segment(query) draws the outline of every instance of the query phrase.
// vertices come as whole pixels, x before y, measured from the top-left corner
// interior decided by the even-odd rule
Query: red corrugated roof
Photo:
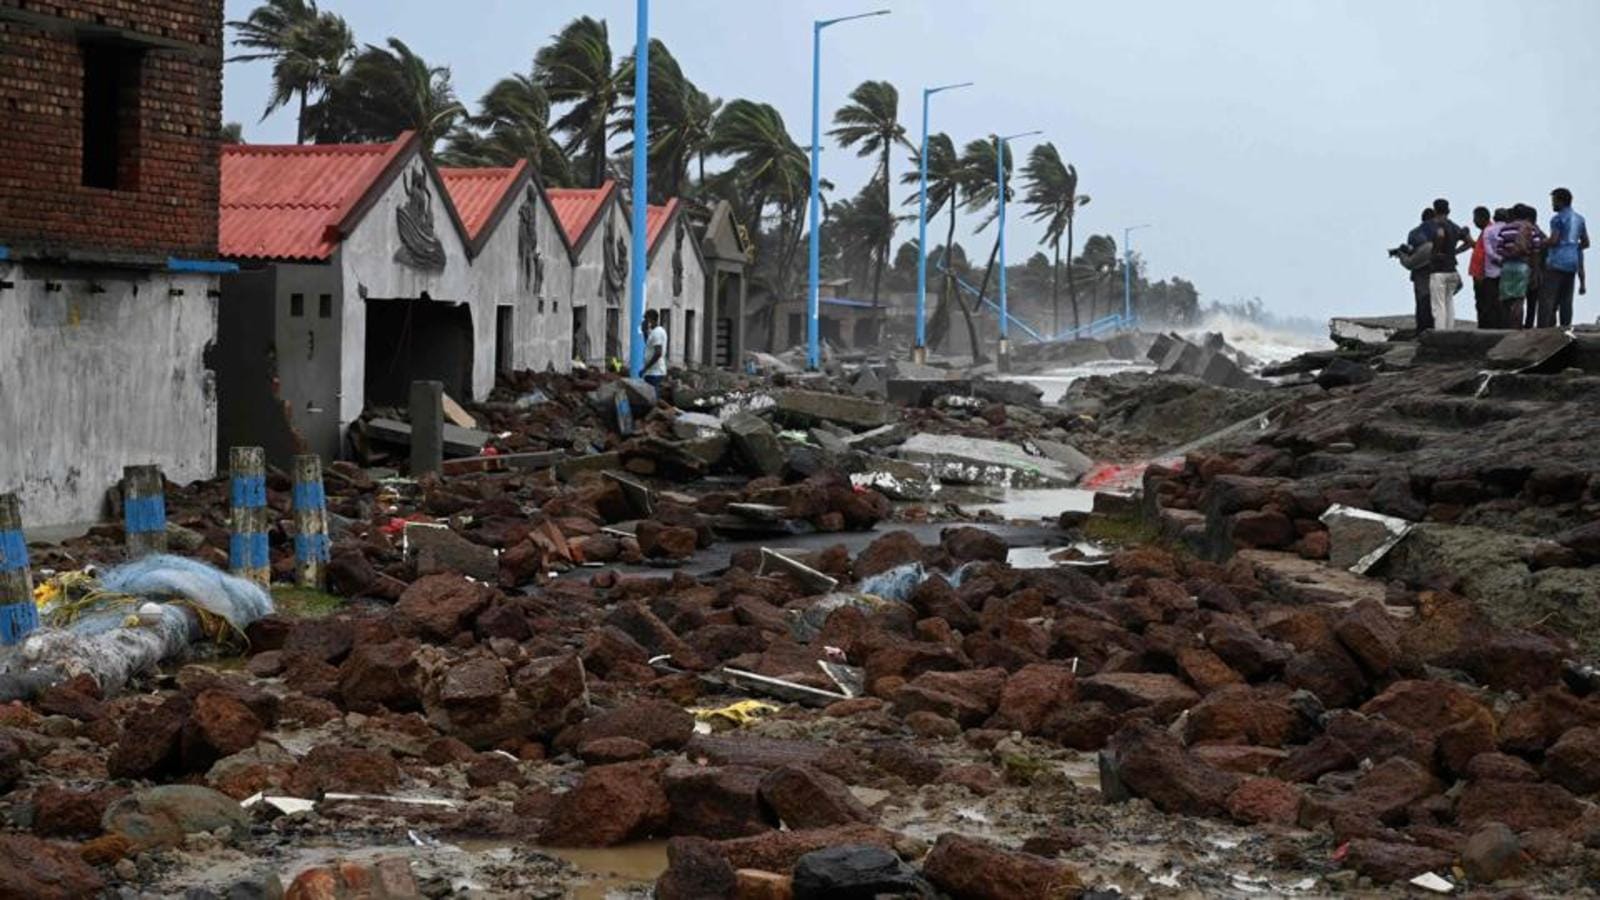
[[[488,168],[439,168],[438,172],[461,219],[470,240],[476,241],[509,190],[516,182],[528,161],[523,160],[510,167]]]
[[[219,255],[230,258],[327,260],[340,238],[337,227],[398,155],[413,143],[409,131],[388,144],[334,145],[227,145],[222,148],[219,235]]]
[[[654,205],[648,206],[646,210],[647,252],[653,254],[657,243],[667,224],[671,219],[679,204],[678,198],[672,198],[664,205],[658,206]]]
[[[616,186],[615,182],[607,181],[601,187],[592,189],[550,188],[546,193],[570,246],[576,247]]]

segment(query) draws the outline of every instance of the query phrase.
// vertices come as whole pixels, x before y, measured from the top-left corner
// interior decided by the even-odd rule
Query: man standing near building
[[[1472,249],[1473,244],[1466,229],[1457,225],[1449,218],[1450,206],[1446,199],[1441,198],[1434,201],[1433,241],[1434,257],[1429,283],[1431,313],[1436,327],[1445,330],[1451,330],[1455,328],[1454,296],[1463,287],[1456,259],[1458,254]]]
[[[659,324],[659,314],[657,310],[651,309],[645,312],[641,330],[646,338],[645,361],[642,374],[644,380],[655,388],[659,389],[667,373],[668,336],[666,329]]]
[[[1572,194],[1567,188],[1556,188],[1551,194],[1554,215],[1551,220],[1543,290],[1539,300],[1538,327],[1570,327],[1572,322],[1575,283],[1583,266],[1583,252],[1590,245],[1585,218],[1572,210]]]

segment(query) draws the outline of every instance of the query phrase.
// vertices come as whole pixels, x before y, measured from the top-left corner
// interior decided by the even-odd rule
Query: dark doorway
[[[620,309],[616,307],[608,307],[605,311],[605,344],[604,349],[607,364],[612,359],[621,358]]]
[[[806,342],[805,332],[802,326],[802,315],[797,313],[791,313],[788,317],[788,347],[796,346]],[[777,352],[780,348],[773,347],[772,351]]]
[[[514,308],[510,306],[496,306],[495,356],[495,370],[497,374],[508,374],[514,370]]]
[[[369,300],[367,304],[367,323],[365,369],[365,400],[367,405],[404,406],[409,402],[410,383],[419,380],[439,380],[451,396],[461,401],[471,399],[471,376],[474,346],[470,312],[466,305],[424,300]]]
[[[696,315],[694,310],[686,310],[684,315],[683,342],[683,362],[685,366],[693,366],[696,362],[694,355],[696,328]]]
[[[587,307],[573,306],[572,311],[572,346],[571,355],[573,360],[587,361],[590,356],[590,341],[587,329]]]

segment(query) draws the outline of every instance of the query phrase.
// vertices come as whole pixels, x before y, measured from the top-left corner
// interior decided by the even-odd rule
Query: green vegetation
[[[275,606],[281,614],[302,618],[321,618],[329,616],[341,609],[345,603],[343,599],[319,590],[283,585],[275,585],[271,592]]]

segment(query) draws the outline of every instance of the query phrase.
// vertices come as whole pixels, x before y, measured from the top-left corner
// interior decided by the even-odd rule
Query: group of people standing
[[[1548,232],[1540,229],[1536,209],[1524,203],[1492,211],[1481,205],[1473,211],[1473,224],[1478,232],[1475,240],[1470,230],[1451,221],[1449,201],[1440,198],[1422,212],[1421,224],[1410,232],[1405,245],[1391,252],[1412,273],[1417,331],[1456,328],[1454,297],[1463,287],[1457,257],[1469,252],[1468,276],[1472,279],[1478,328],[1504,329],[1568,327],[1572,324],[1574,296],[1587,294],[1583,253],[1590,245],[1585,219],[1572,208],[1572,192],[1562,187],[1551,192],[1553,213]]]

